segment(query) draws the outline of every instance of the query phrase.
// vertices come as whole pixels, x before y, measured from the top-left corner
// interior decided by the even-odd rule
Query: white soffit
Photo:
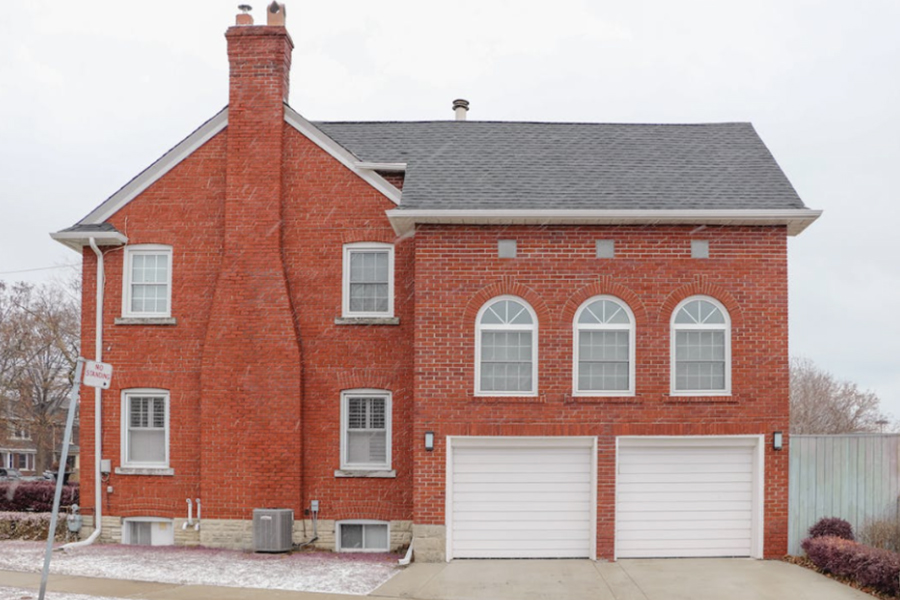
[[[104,222],[129,202],[176,166],[227,126],[228,109],[226,107],[206,122],[129,182],[80,221],[77,224],[99,224]]]
[[[390,200],[396,205],[400,204],[401,192],[386,180],[376,173],[374,169],[380,169],[392,171],[400,171],[405,170],[405,165],[398,163],[368,163],[361,161],[354,155],[320,130],[289,106],[285,105],[285,121],[331,156]]]
[[[49,234],[51,238],[81,253],[82,248],[90,243],[89,241],[92,237],[98,246],[118,246],[127,244],[128,239],[124,234],[114,231],[99,231],[95,232],[79,231],[63,231]]]
[[[809,209],[771,210],[721,209],[699,210],[604,210],[600,209],[558,210],[531,209],[527,210],[458,210],[390,209],[386,213],[395,231],[401,236],[414,231],[416,224],[480,224],[503,225],[519,224],[534,225],[616,225],[639,224],[643,225],[692,224],[746,226],[767,226],[782,225],[787,227],[788,235],[796,236],[817,219],[823,211]]]

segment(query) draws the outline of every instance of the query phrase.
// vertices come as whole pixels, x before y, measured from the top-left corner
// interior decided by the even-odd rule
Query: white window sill
[[[338,317],[334,319],[335,325],[399,325],[400,321],[399,317]]]
[[[177,325],[177,320],[173,317],[119,317],[114,320],[114,325]]]
[[[114,471],[116,475],[138,475],[161,476],[174,476],[175,473],[173,468],[161,467],[116,467]]]
[[[377,470],[341,469],[333,471],[336,478],[396,478],[396,470]]]

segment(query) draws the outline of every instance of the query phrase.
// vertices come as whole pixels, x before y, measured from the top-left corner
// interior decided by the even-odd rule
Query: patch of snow
[[[54,552],[51,563],[51,573],[57,574],[191,585],[213,585],[233,587],[275,589],[367,595],[398,572],[397,557],[391,554],[341,554],[326,552],[300,552],[292,554],[260,554],[228,550],[169,546],[95,545],[64,552]],[[40,572],[43,565],[45,544],[40,542],[8,541],[0,543],[0,569],[24,572]]]

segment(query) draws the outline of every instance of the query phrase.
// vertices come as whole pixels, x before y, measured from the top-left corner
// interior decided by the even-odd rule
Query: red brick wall
[[[446,435],[598,435],[598,557],[613,558],[616,435],[766,434],[765,495],[765,556],[778,556],[787,550],[787,452],[770,451],[772,431],[788,431],[788,360],[786,231],[780,227],[708,227],[691,236],[692,226],[621,227],[531,227],[421,226],[416,235],[416,327],[415,331],[416,413],[413,450],[415,459],[414,522],[422,524],[443,524],[445,503]],[[574,313],[584,300],[601,293],[617,296],[628,303],[636,318],[636,396],[629,398],[572,398],[572,326]],[[501,294],[519,295],[531,304],[539,319],[539,397],[474,397],[475,315],[488,299]],[[728,308],[732,322],[732,395],[728,397],[673,397],[669,395],[670,317],[676,303],[696,293],[715,297]],[[595,257],[595,239],[615,239],[617,257],[603,260]],[[519,255],[514,259],[497,259],[497,239],[516,239]],[[690,239],[710,240],[710,259],[691,259]],[[420,442],[426,430],[434,430],[439,438],[434,452],[425,452]]]

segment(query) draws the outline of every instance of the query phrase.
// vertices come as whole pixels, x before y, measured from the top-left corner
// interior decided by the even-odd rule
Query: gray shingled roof
[[[640,124],[529,123],[513,122],[442,121],[438,122],[316,122],[316,126],[363,161],[407,163],[401,209],[800,209],[805,206],[750,123],[700,124],[696,125]]]
[[[91,233],[102,232],[119,232],[110,222],[105,222],[98,224],[77,224],[60,231],[63,232]]]

